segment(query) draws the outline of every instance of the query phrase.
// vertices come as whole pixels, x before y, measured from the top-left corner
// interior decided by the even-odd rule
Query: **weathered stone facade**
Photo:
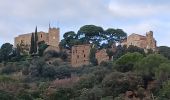
[[[90,63],[89,54],[90,56],[91,45],[89,44],[85,44],[87,45],[76,45],[72,47],[71,56],[71,65],[74,67],[79,67],[83,65],[89,65]],[[95,55],[97,60],[98,60],[98,64],[99,64],[103,61],[108,61],[109,59],[108,55],[107,57],[106,49],[101,49],[103,50],[98,50]]]
[[[127,39],[122,42],[121,45],[126,45],[128,48],[131,44],[132,45],[145,49],[143,50],[152,49],[154,51],[156,51],[157,46],[156,41],[153,36],[153,32],[151,31],[150,31],[146,33],[146,36],[144,36],[137,34],[134,33],[128,36]]]
[[[51,46],[58,48],[59,48],[59,39],[60,35],[59,37],[60,31],[59,33],[59,28],[50,28],[49,26],[49,30],[48,33],[44,32],[40,31],[42,32],[38,32],[38,42],[43,41],[48,45]],[[32,33],[27,33],[29,34],[24,34],[20,35],[17,37],[15,37],[14,44],[15,48],[16,47],[18,43],[20,45],[22,43],[27,46],[28,46],[28,49],[31,45],[31,37]]]
[[[98,62],[99,65],[102,61],[109,61],[109,57],[106,52],[106,49],[101,49],[103,50],[98,50],[96,53],[96,58]]]
[[[83,65],[87,65],[90,64],[89,61],[89,57],[91,46],[88,44],[84,45],[76,45],[72,47],[71,58],[71,65],[74,67],[78,67]]]

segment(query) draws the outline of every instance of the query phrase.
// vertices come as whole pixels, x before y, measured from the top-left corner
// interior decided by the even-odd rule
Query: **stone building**
[[[122,45],[126,45],[128,47],[131,45],[139,47],[145,49],[143,50],[152,49],[154,51],[156,51],[157,45],[156,41],[153,36],[153,32],[151,31],[150,31],[146,33],[146,36],[144,36],[137,34],[134,33],[128,36],[127,39],[126,39],[120,44]]]
[[[41,32],[43,31],[37,32],[38,36],[38,42],[44,41],[47,45],[54,47],[59,49],[59,39],[60,35],[59,37],[60,33],[59,28],[53,28],[49,27],[48,33],[46,32]],[[26,33],[28,34],[23,34],[16,37],[15,37],[14,41],[14,45],[16,48],[18,44],[19,46],[21,43],[27,46],[28,48],[29,49],[31,45],[31,39],[32,33]]]
[[[98,62],[99,65],[102,61],[109,61],[109,57],[106,52],[106,49],[101,49],[103,50],[98,50],[96,53],[96,58]]]
[[[71,56],[71,65],[74,67],[78,67],[84,65],[89,65],[90,64],[89,61],[89,56],[91,47],[90,44],[85,44],[87,45],[76,45],[72,47]]]
[[[87,45],[76,45],[72,47],[71,54],[71,65],[74,67],[78,67],[84,65],[88,65],[90,64],[90,60],[89,58],[91,46],[90,44],[85,44]],[[103,61],[108,61],[109,59],[108,55],[107,57],[106,49],[101,49],[103,50],[98,50],[95,55],[97,60],[98,60],[98,64],[99,64]]]

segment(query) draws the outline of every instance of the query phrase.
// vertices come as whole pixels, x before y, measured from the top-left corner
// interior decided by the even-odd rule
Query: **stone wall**
[[[71,65],[74,67],[78,67],[83,65],[87,65],[90,64],[89,61],[89,57],[91,46],[88,44],[84,45],[76,45],[72,47],[71,56]]]
[[[57,47],[58,51],[59,49],[59,40],[60,36],[59,38],[60,31],[59,33],[59,28],[49,28],[49,33],[43,32],[42,31],[37,33],[38,35],[38,42],[43,41],[47,44],[51,46],[55,47],[55,51]],[[18,43],[20,46],[21,42],[25,43],[23,44],[26,45],[30,47],[31,45],[31,39],[32,33],[28,33],[28,34],[19,35],[18,37],[15,37],[14,42],[14,47],[16,47]]]
[[[104,61],[109,61],[109,58],[106,52],[106,49],[101,49],[103,50],[98,50],[96,53],[96,58],[98,62],[98,64],[99,64]]]
[[[143,36],[138,34],[134,34],[134,33],[128,36],[126,40],[123,40],[125,41],[120,44],[123,45],[127,45],[128,48],[130,45],[138,46],[137,47],[145,49],[143,50],[152,49],[154,51],[155,51],[157,47],[156,42],[156,41],[153,36],[153,32],[151,31],[150,31],[146,33],[146,36]]]
[[[48,37],[49,35],[49,40],[48,45],[54,46],[57,47],[59,46],[59,36],[60,38],[59,33],[59,28],[49,28],[49,33]]]
[[[18,45],[16,44],[21,44],[22,42],[26,45],[29,45],[30,47],[31,43],[31,34],[33,33],[30,33],[26,34],[20,35],[17,37],[15,37],[14,46],[15,47]]]

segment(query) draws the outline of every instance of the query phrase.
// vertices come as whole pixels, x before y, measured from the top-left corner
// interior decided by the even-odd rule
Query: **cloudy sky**
[[[151,30],[154,32],[154,36],[158,43],[158,45],[165,45],[170,46],[170,0],[0,0],[0,45],[5,42],[9,42],[13,44],[14,38],[15,37],[20,34],[33,32],[37,24],[39,31],[48,31],[48,26],[50,21],[52,27],[60,27],[61,33],[61,37],[64,32],[73,30],[73,31],[77,32],[79,28],[83,25],[89,24],[93,24],[101,26],[105,29],[110,28],[121,28],[129,34],[136,33],[144,35],[147,31]]]

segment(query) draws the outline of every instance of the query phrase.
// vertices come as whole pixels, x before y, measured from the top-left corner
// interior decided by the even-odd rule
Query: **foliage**
[[[32,33],[31,38],[31,44],[29,53],[32,54],[34,53],[34,49],[35,45],[34,47],[35,43],[35,38],[34,40],[35,36],[34,38],[34,33]]]
[[[158,47],[158,53],[168,58],[169,60],[170,58],[170,47],[165,46],[162,46]]]
[[[38,38],[37,27],[37,25],[35,30],[34,37],[35,37],[34,40],[35,38],[34,45],[34,53],[38,53],[37,52]]]
[[[141,84],[141,78],[138,76],[132,73],[124,73],[126,74],[119,72],[113,72],[111,73],[104,78],[102,82],[102,87],[106,89],[104,90],[108,92],[104,92],[106,93],[105,96],[110,96],[117,97],[119,94],[124,93],[128,90],[135,89],[136,89],[139,84]]]
[[[136,63],[140,61],[143,57],[143,55],[139,53],[135,52],[136,53],[128,53],[122,56],[118,59],[117,58],[116,65],[117,65],[116,68],[118,71],[124,72],[131,71]]]
[[[72,96],[72,89],[68,88],[59,88],[58,90],[49,96],[49,100],[70,100],[70,99]]]
[[[12,53],[13,49],[12,50],[13,45],[9,43],[6,43],[1,46],[0,55],[3,61],[8,61],[9,60]]]
[[[45,50],[48,46],[47,43],[46,45],[44,41],[42,41],[38,43],[38,54],[39,56],[43,56]]]
[[[158,54],[151,54],[141,60],[137,65],[136,68],[137,71],[139,72],[143,75],[155,76],[155,73],[160,64],[168,62],[168,61],[169,60],[164,57]]]
[[[34,100],[30,93],[27,93],[29,92],[22,90],[24,91],[20,91],[20,92],[17,96],[18,100]]]
[[[116,49],[116,51],[113,56],[113,58],[114,60],[119,58],[123,55],[127,53],[126,52],[127,47],[125,46],[118,45]]]
[[[102,27],[93,25],[85,25],[83,26],[78,30],[78,34],[77,35],[78,39],[81,39],[79,40],[84,42],[82,43],[92,43],[96,45],[97,46],[99,46],[101,41],[103,37],[102,36],[104,31]]]
[[[95,55],[97,51],[98,50],[94,47],[95,48],[91,48],[90,51],[89,58],[92,65],[97,65],[98,63],[96,57],[96,55]]]
[[[161,63],[156,71],[156,77],[158,81],[159,79],[160,83],[161,84],[166,81],[170,78],[170,63],[162,63],[162,65]]]
[[[17,100],[14,95],[11,94],[2,90],[0,90],[0,100]]]
[[[117,29],[109,28],[105,31],[106,33],[106,37],[108,38],[106,38],[108,42],[112,41],[117,42],[120,44],[122,41],[123,40],[127,38],[127,34],[121,29]]]
[[[69,49],[71,49],[71,47],[77,44],[78,44],[78,42],[76,38],[76,33],[72,31],[68,31],[70,32],[66,32],[63,36],[64,38],[65,39],[61,40],[60,44],[60,48]]]
[[[127,48],[127,52],[132,52],[130,53],[137,52],[141,54],[145,55],[144,49],[140,48],[136,46],[131,45]]]
[[[163,86],[163,87],[160,91],[159,96],[159,100],[169,100],[170,98],[170,94],[169,96],[170,92],[170,81],[168,81],[164,83]]]

